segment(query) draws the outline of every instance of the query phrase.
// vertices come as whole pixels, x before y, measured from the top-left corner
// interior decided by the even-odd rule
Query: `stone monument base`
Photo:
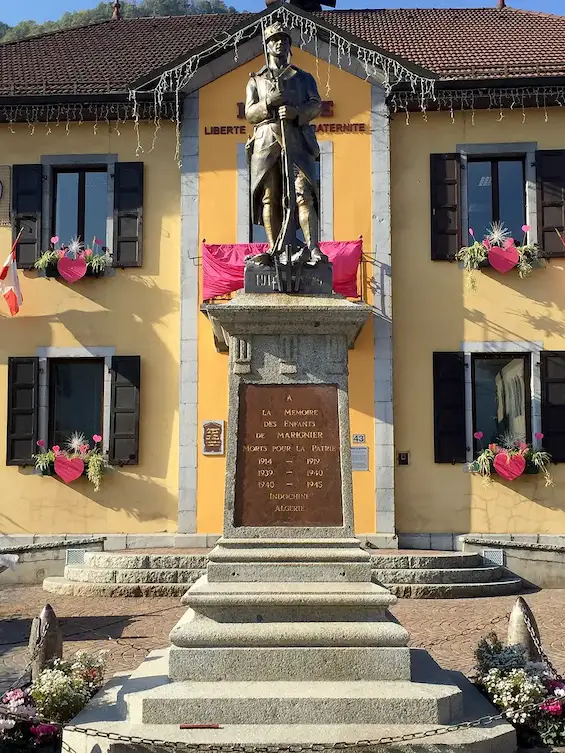
[[[368,306],[335,296],[240,294],[228,303],[206,306],[217,339],[229,348],[229,413],[227,437],[224,536],[209,556],[207,575],[198,580],[183,597],[187,612],[170,633],[171,649],[151,654],[133,674],[110,684],[74,722],[89,729],[87,738],[80,731],[64,730],[64,743],[79,753],[118,753],[128,751],[159,751],[161,747],[147,738],[219,749],[226,744],[256,748],[347,743],[360,751],[453,751],[462,749],[480,753],[513,753],[516,743],[514,729],[505,723],[389,744],[354,745],[358,741],[425,733],[496,712],[461,675],[442,671],[425,651],[408,648],[408,633],[387,610],[397,599],[385,588],[371,581],[370,556],[354,537],[348,386],[348,351],[371,312]],[[143,738],[135,742],[107,741],[107,733]],[[180,730],[181,725],[219,725],[220,729]]]
[[[64,732],[64,749],[81,753],[154,753],[166,750],[164,743],[183,743],[213,751],[229,745],[243,746],[250,751],[280,746],[332,745],[342,742],[355,751],[471,751],[475,753],[514,753],[517,744],[513,727],[501,721],[485,727],[448,731],[450,726],[495,713],[494,709],[461,674],[443,671],[424,650],[408,648],[408,634],[387,610],[397,599],[383,587],[370,581],[369,558],[355,539],[342,538],[334,540],[221,540],[211,554],[207,573],[182,598],[189,608],[171,632],[171,648],[152,652],[130,676],[114,678]],[[360,741],[429,733],[436,727],[442,734],[386,744],[354,744]],[[218,729],[180,729],[182,725],[219,725]]]
[[[221,750],[223,746],[244,746],[247,751],[264,751],[266,747],[346,744],[351,753],[399,753],[468,751],[472,753],[512,753],[517,749],[514,729],[507,723],[497,722],[487,726],[450,731],[448,726],[495,713],[492,705],[459,673],[442,671],[424,650],[408,649],[410,677],[401,679],[407,668],[404,659],[397,661],[395,649],[374,649],[360,653],[355,649],[317,649],[318,662],[303,661],[300,679],[279,679],[295,671],[308,652],[291,649],[244,650],[250,652],[243,672],[231,650],[220,650],[212,664],[208,653],[190,648],[190,679],[172,681],[168,674],[178,663],[174,649],[152,652],[132,675],[114,677],[64,732],[63,749],[75,753],[162,753],[169,749],[154,741],[189,744],[193,750]],[[441,734],[393,743],[354,743],[429,733],[436,728]],[[221,729],[180,729],[180,724],[219,724]],[[399,675],[398,680],[383,679],[382,674]]]

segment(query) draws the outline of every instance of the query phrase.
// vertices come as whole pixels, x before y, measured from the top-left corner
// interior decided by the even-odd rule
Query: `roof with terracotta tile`
[[[565,77],[565,17],[510,8],[484,8],[480,9],[385,9],[324,11],[313,15],[339,30],[396,55],[437,74],[445,80],[499,79],[508,78]],[[63,30],[16,42],[0,45],[0,96],[83,95],[97,95],[126,92],[132,83],[171,62],[251,19],[253,14],[206,14],[175,17],[124,19]]]

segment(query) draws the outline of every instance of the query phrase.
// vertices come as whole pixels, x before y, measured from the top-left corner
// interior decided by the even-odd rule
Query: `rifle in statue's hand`
[[[293,160],[289,147],[291,140],[288,133],[289,121],[286,117],[280,117],[281,107],[279,113],[281,132],[281,157],[283,188],[283,220],[280,233],[275,242],[274,255],[277,259],[283,251],[287,250],[287,262],[290,266],[292,252],[296,243],[296,225],[295,221],[296,201]]]

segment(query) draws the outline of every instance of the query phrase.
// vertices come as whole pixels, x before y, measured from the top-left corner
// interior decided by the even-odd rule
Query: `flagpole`
[[[24,231],[24,228],[22,227],[19,232],[12,246],[11,250],[11,254],[13,254],[17,247],[18,241],[19,243],[20,238]]]

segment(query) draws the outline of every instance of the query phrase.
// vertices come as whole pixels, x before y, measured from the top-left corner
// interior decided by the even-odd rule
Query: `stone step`
[[[383,555],[375,554],[371,555],[371,567],[377,569],[447,569],[474,568],[481,567],[483,563],[482,557],[478,553],[418,554],[403,554],[391,554]]]
[[[92,568],[109,569],[117,570],[124,569],[202,569],[207,566],[208,558],[206,554],[134,554],[112,553],[90,553],[86,552],[84,559],[85,566]]]
[[[68,596],[95,597],[101,596],[108,597],[182,597],[186,592],[190,584],[183,583],[99,583],[70,581],[60,576],[51,576],[43,580],[43,589],[51,593]]]
[[[168,583],[183,583],[189,585],[193,583],[205,573],[205,569],[175,569],[171,568],[163,569],[110,569],[94,568],[77,565],[67,565],[64,571],[64,576],[67,580],[75,582],[106,583],[153,583],[157,584]]]
[[[373,579],[380,583],[409,584],[452,584],[481,583],[499,581],[502,576],[502,569],[497,566],[487,566],[478,568],[438,569],[425,568],[419,569],[401,569],[397,568],[387,569],[373,569],[372,574]]]
[[[340,681],[301,681],[201,682],[179,681],[151,689],[150,695],[132,694],[129,698],[128,707],[131,720],[148,724],[163,723],[184,723],[188,718],[192,724],[207,724],[212,720],[219,724],[263,724],[266,718],[272,723],[301,724],[367,724],[376,719],[386,722],[393,722],[401,717],[405,723],[446,724],[461,717],[462,699],[460,690],[452,685],[395,681]]]
[[[169,657],[167,650],[154,651],[129,677],[129,684],[139,692],[126,692],[123,698],[130,721],[149,723],[181,723],[187,719],[196,724],[216,723],[221,724],[264,724],[267,719],[269,723],[304,724],[344,724],[394,721],[401,717],[408,723],[453,723],[461,718],[463,707],[462,691],[425,651],[415,649],[410,652],[412,680],[324,680],[315,666],[311,675],[307,680],[274,680],[265,678],[255,681],[235,681],[231,678],[221,681],[168,681]],[[304,653],[312,652],[312,648],[305,648]]]
[[[519,593],[523,587],[522,580],[518,578],[508,578],[493,582],[477,583],[409,584],[381,583],[398,598],[438,599],[487,597],[509,595]]]
[[[371,576],[371,567],[369,562],[342,562],[338,563],[326,562],[322,563],[305,561],[291,563],[274,561],[258,563],[240,562],[225,563],[217,562],[209,562],[207,571],[210,581],[227,583],[234,582],[246,583],[251,582],[292,582],[296,581],[307,582],[367,582]]]
[[[209,681],[223,681],[288,680],[305,681],[314,677],[325,681],[384,680],[411,680],[411,649],[407,647],[279,647],[181,648],[172,645],[168,651],[168,672],[171,680]]]

